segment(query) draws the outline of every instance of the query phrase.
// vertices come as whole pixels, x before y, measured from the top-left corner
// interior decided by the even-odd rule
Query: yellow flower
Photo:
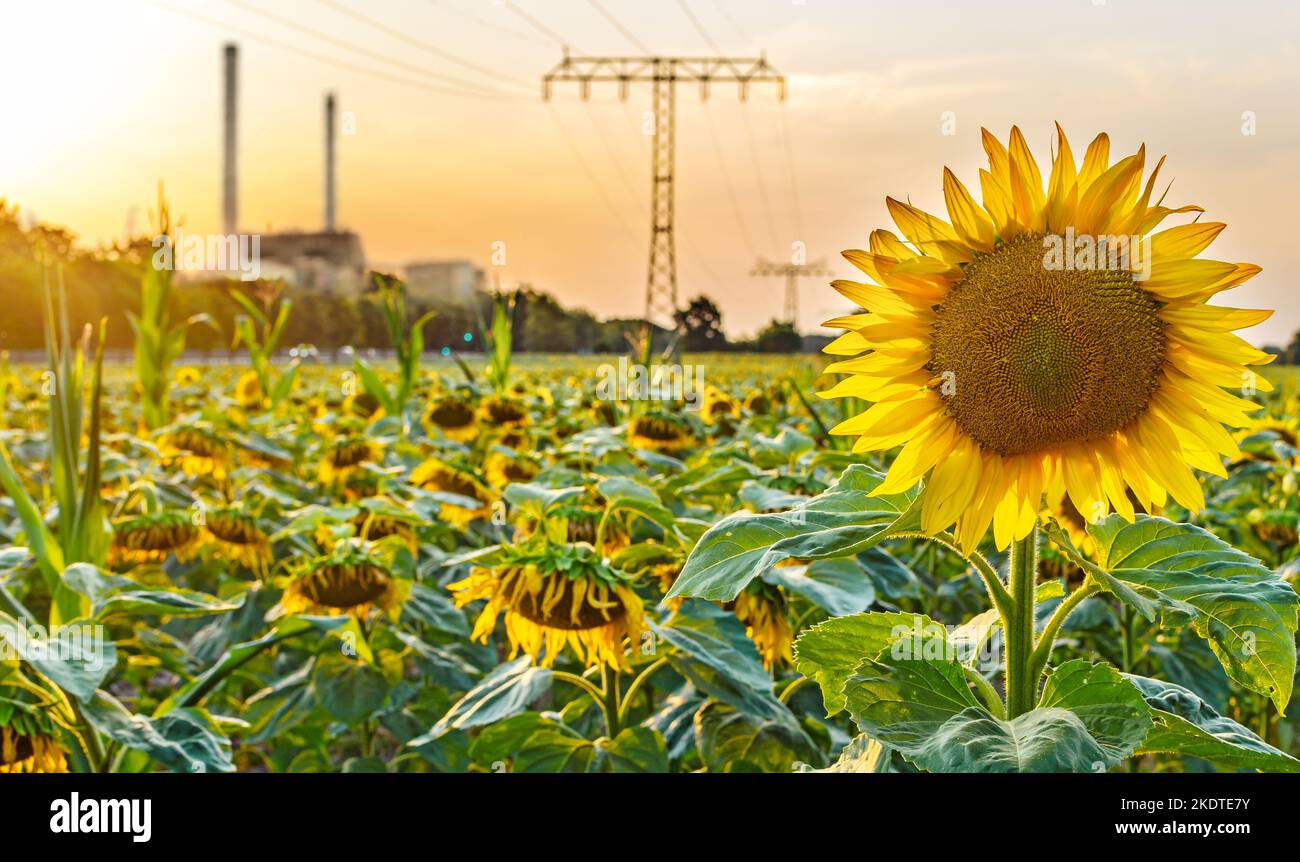
[[[172,554],[183,563],[194,556],[200,537],[200,532],[186,513],[164,512],[138,516],[115,524],[110,550],[110,560],[116,565],[129,564],[162,563]]]
[[[447,396],[431,404],[426,414],[425,419],[427,424],[438,429],[449,439],[459,442],[469,442],[478,435],[478,425],[476,415],[472,405],[463,399],[453,396]]]
[[[325,485],[333,487],[342,485],[367,462],[379,462],[382,458],[382,452],[378,444],[365,438],[346,437],[333,442],[322,458],[317,471],[318,480]]]
[[[259,409],[264,406],[265,398],[260,378],[256,372],[250,370],[241,375],[236,384],[236,399],[240,405],[247,409]]]
[[[270,538],[260,529],[254,516],[232,509],[221,509],[205,515],[205,528],[208,535],[207,548],[215,555],[232,561],[264,577],[268,570],[272,558]]]
[[[700,415],[702,420],[707,424],[713,424],[725,418],[735,418],[737,414],[737,407],[733,399],[728,396],[716,387],[710,386],[705,391]]]
[[[414,485],[430,492],[453,494],[480,503],[475,507],[462,506],[447,502],[440,504],[439,517],[461,530],[466,529],[472,520],[489,517],[491,510],[492,494],[472,475],[437,459],[429,459],[413,470],[410,481]]]
[[[0,774],[27,773],[68,773],[65,750],[52,738],[40,733],[26,734],[6,725],[0,728]]]
[[[486,643],[501,613],[505,614],[505,631],[512,647],[511,659],[522,651],[549,668],[566,646],[587,666],[605,665],[617,669],[631,669],[624,648],[625,639],[635,641],[644,629],[643,606],[640,599],[622,579],[596,573],[592,568],[577,567],[567,572],[556,570],[544,574],[535,563],[488,568],[474,567],[467,579],[448,585],[459,608],[480,598],[488,601],[477,619],[471,638]]]
[[[490,485],[494,488],[500,490],[513,483],[531,481],[540,471],[540,465],[528,458],[514,457],[498,452],[493,452],[484,460],[484,471]]]
[[[201,379],[201,374],[198,369],[191,367],[184,367],[177,370],[175,374],[175,379],[177,384],[183,386],[191,386],[197,384]]]
[[[394,619],[400,615],[401,605],[409,593],[411,585],[394,577],[382,561],[352,543],[343,543],[330,556],[316,560],[301,574],[291,580],[280,602],[281,612],[329,616],[353,615],[364,618],[372,608],[380,609]]]
[[[514,400],[497,396],[493,396],[485,399],[479,407],[479,414],[484,424],[497,429],[515,429],[528,424],[529,420],[528,414],[524,407]]]
[[[180,427],[164,435],[160,442],[160,452],[164,465],[170,468],[178,468],[189,477],[206,476],[218,481],[226,478],[230,462],[230,449],[227,443],[205,424]]]
[[[732,609],[736,616],[746,626],[746,634],[754,643],[765,666],[771,670],[779,661],[792,662],[793,629],[786,613],[786,601],[777,589],[761,584],[756,586],[752,584],[737,596]]]
[[[649,413],[638,417],[630,423],[628,431],[630,445],[636,448],[662,452],[675,452],[689,447],[695,443],[688,423],[666,413]]]
[[[1258,273],[1259,266],[1196,259],[1224,227],[1222,223],[1196,222],[1163,230],[1140,242],[1169,214],[1203,211],[1194,205],[1172,210],[1151,199],[1159,163],[1144,185],[1145,148],[1110,165],[1108,136],[1098,135],[1078,166],[1058,125],[1058,147],[1046,184],[1021,132],[1013,127],[1008,146],[983,133],[991,168],[981,172],[982,207],[949,170],[942,181],[951,224],[890,197],[887,206],[910,246],[885,229],[872,232],[869,250],[844,253],[872,282],[835,281],[835,288],[866,310],[828,323],[848,331],[825,349],[845,358],[826,370],[850,375],[822,396],[862,398],[874,406],[836,426],[832,433],[855,435],[857,453],[903,447],[876,494],[901,493],[929,473],[922,509],[922,528],[933,534],[954,525],[963,547],[976,546],[992,523],[999,548],[1028,534],[1037,520],[1043,490],[1061,482],[1079,512],[1115,510],[1131,521],[1135,510],[1128,492],[1146,509],[1164,505],[1169,495],[1193,512],[1205,502],[1193,468],[1225,476],[1221,456],[1237,457],[1237,446],[1222,425],[1243,426],[1258,405],[1223,390],[1234,387],[1273,388],[1248,368],[1272,359],[1230,332],[1264,321],[1271,313],[1209,305],[1206,301]]]

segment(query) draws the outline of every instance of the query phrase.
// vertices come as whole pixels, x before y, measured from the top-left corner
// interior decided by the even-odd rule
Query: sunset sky
[[[372,266],[394,268],[417,259],[470,258],[487,268],[494,241],[507,243],[502,285],[527,282],[601,315],[638,315],[643,308],[649,222],[649,141],[639,126],[650,105],[648,84],[620,103],[613,85],[599,86],[585,105],[572,85],[559,87],[549,105],[540,99],[540,77],[560,59],[562,39],[577,54],[765,54],[790,80],[785,106],[761,86],[742,107],[732,86],[716,85],[707,106],[689,85],[678,90],[678,251],[681,300],[704,292],[719,301],[729,333],[750,334],[782,311],[782,281],[749,277],[755,256],[787,258],[796,239],[846,278],[854,272],[837,252],[865,244],[870,229],[887,226],[886,194],[942,214],[941,171],[946,164],[977,190],[981,124],[1003,136],[1019,123],[1043,165],[1048,161],[1054,119],[1063,124],[1078,155],[1101,129],[1111,133],[1113,156],[1148,143],[1148,166],[1167,153],[1162,177],[1175,181],[1166,203],[1203,205],[1205,218],[1230,224],[1211,250],[1215,258],[1259,263],[1264,273],[1231,296],[1233,304],[1279,309],[1273,319],[1243,334],[1257,342],[1285,342],[1300,325],[1300,251],[1294,215],[1300,193],[1300,3],[1174,0],[1006,0],[982,2],[871,2],[860,0],[685,0],[583,0],[47,0],[0,5],[1,196],[93,244],[146,230],[158,179],[190,231],[218,231],[220,224],[221,45],[231,38],[241,44],[241,229],[319,228],[322,217],[322,95],[329,89],[355,118],[355,134],[340,138],[339,221],[360,234]],[[824,278],[802,284],[800,325],[808,330],[845,308]],[[1243,135],[1243,112],[1253,112],[1257,134]],[[956,135],[943,135],[943,114],[955,114]]]

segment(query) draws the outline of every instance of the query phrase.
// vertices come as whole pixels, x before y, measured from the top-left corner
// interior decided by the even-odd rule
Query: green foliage
[[[367,393],[379,403],[390,416],[402,417],[419,376],[421,359],[424,351],[424,326],[436,314],[431,310],[412,323],[409,318],[405,284],[396,278],[372,272],[373,283],[383,311],[391,346],[396,351],[398,378],[396,385],[391,389],[383,383],[377,371],[361,357],[356,358],[356,370]]]

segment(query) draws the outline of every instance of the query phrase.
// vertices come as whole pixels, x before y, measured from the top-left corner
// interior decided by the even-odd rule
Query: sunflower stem
[[[620,732],[620,698],[618,686],[618,671],[612,671],[607,664],[602,664],[601,668],[602,684],[602,706],[605,717],[608,737],[612,739]]]
[[[1028,535],[1014,543],[1011,550],[1009,575],[1011,602],[1003,617],[1006,646],[1006,717],[1011,720],[1033,708],[1037,692],[1037,675],[1033,670],[1036,570],[1038,529],[1035,524]]]

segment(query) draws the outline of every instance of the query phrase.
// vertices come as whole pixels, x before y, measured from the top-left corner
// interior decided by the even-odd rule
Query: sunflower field
[[[950,170],[943,173],[944,218],[889,200],[898,231],[878,230],[845,258],[869,279],[833,284],[859,310],[828,324],[844,332],[822,356],[659,355],[645,338],[632,358],[642,366],[702,369],[700,398],[611,397],[600,382],[619,357],[515,355],[507,300],[483,326],[486,354],[429,358],[400,281],[376,278],[395,358],[324,365],[279,343],[293,308],[273,291],[239,292],[238,365],[185,365],[186,322],[169,317],[170,279],[153,272],[142,283],[134,363],[104,363],[102,329],[72,330],[53,273],[45,286],[47,364],[0,366],[0,772],[1300,772],[1300,726],[1291,705],[1296,669],[1300,376],[1232,333],[1268,314],[1211,303],[1259,269],[1201,256],[1225,225],[1200,219],[1200,206],[1167,206],[1144,150],[1113,161],[1103,134],[1077,160],[1062,130],[1043,169],[1016,128],[1005,143],[986,131],[978,200]],[[1044,238],[1078,234],[1149,238],[1149,270],[1047,266]]]

